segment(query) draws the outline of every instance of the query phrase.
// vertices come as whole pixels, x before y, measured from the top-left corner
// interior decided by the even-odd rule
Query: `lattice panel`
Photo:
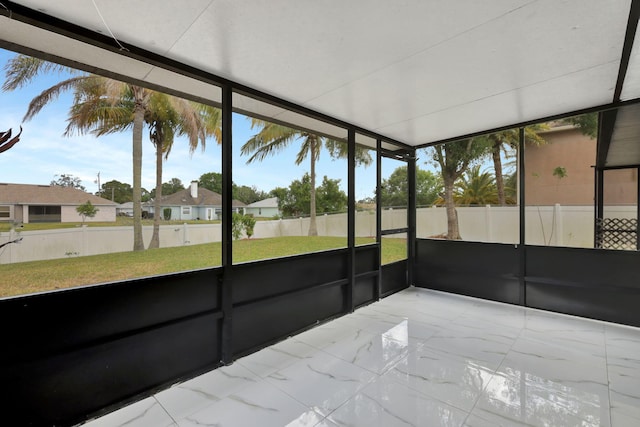
[[[638,224],[637,219],[623,218],[606,218],[597,220],[597,230],[596,247],[606,249],[629,250],[638,250],[637,244]]]

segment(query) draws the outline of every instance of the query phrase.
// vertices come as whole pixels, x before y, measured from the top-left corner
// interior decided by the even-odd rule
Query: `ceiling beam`
[[[627,24],[624,42],[621,55],[620,65],[612,102],[618,102],[622,92],[627,71],[634,42],[640,17],[640,0],[632,0],[629,16]]]

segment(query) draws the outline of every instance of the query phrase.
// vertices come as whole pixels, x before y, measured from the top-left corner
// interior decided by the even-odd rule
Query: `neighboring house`
[[[585,135],[577,128],[571,125],[551,127],[549,130],[538,132],[547,142],[547,144],[536,146],[527,145],[525,152],[525,199],[527,205],[576,205],[589,206],[594,204],[594,192],[596,152],[597,141]],[[605,205],[635,205],[637,197],[637,169],[622,169],[605,172]],[[554,170],[559,167],[564,169],[566,176],[554,175]]]
[[[74,188],[52,185],[37,185],[0,183],[0,221],[13,221],[25,223],[46,222],[82,222],[82,218],[75,209],[88,201],[99,209],[95,217],[85,219],[86,222],[115,222],[117,204],[111,201]]]
[[[133,215],[133,202],[124,202],[126,203],[119,204],[116,208],[116,214],[119,216],[125,216],[132,217]]]
[[[282,216],[278,208],[278,201],[277,197],[272,197],[252,203],[246,206],[245,209],[246,214],[251,215],[255,217],[266,218],[272,218],[276,216]]]
[[[161,218],[165,218],[164,213],[166,209],[171,209],[170,219],[175,220],[213,220],[220,219],[222,212],[222,195],[204,188],[198,189],[198,181],[192,181],[189,188],[167,196],[163,196],[160,203],[161,209]],[[233,212],[244,213],[245,204],[237,200],[232,200]],[[153,213],[153,207],[149,211]]]

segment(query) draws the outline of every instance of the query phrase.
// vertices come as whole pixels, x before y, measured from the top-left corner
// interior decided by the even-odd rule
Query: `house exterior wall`
[[[115,222],[116,218],[116,206],[115,205],[111,206],[96,206],[98,210],[94,218],[86,218],[84,222]],[[82,218],[76,210],[77,206],[61,206],[61,222],[82,222]]]
[[[597,141],[581,133],[578,129],[571,127],[564,127],[540,133],[548,143],[540,146],[533,146],[527,145],[525,152],[525,198],[527,205],[553,205],[557,203],[565,206],[576,205],[594,205],[594,190],[596,150]],[[636,170],[625,169],[605,172],[605,204],[612,205],[628,205],[636,203],[637,195],[637,174]],[[566,171],[566,177],[562,178],[553,175],[554,169],[562,166]]]
[[[271,218],[279,215],[278,207],[264,207],[260,208],[254,207],[246,207],[245,209],[247,214],[251,214],[255,217],[266,218]]]

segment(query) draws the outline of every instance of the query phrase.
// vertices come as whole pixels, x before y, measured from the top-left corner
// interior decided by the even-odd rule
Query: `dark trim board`
[[[640,327],[640,252],[558,247],[525,246],[526,257],[520,259],[517,246],[506,244],[420,239],[416,243],[415,286],[557,312]],[[524,280],[524,296],[519,285],[521,271],[527,271]],[[520,268],[520,260],[525,260],[525,269]]]

